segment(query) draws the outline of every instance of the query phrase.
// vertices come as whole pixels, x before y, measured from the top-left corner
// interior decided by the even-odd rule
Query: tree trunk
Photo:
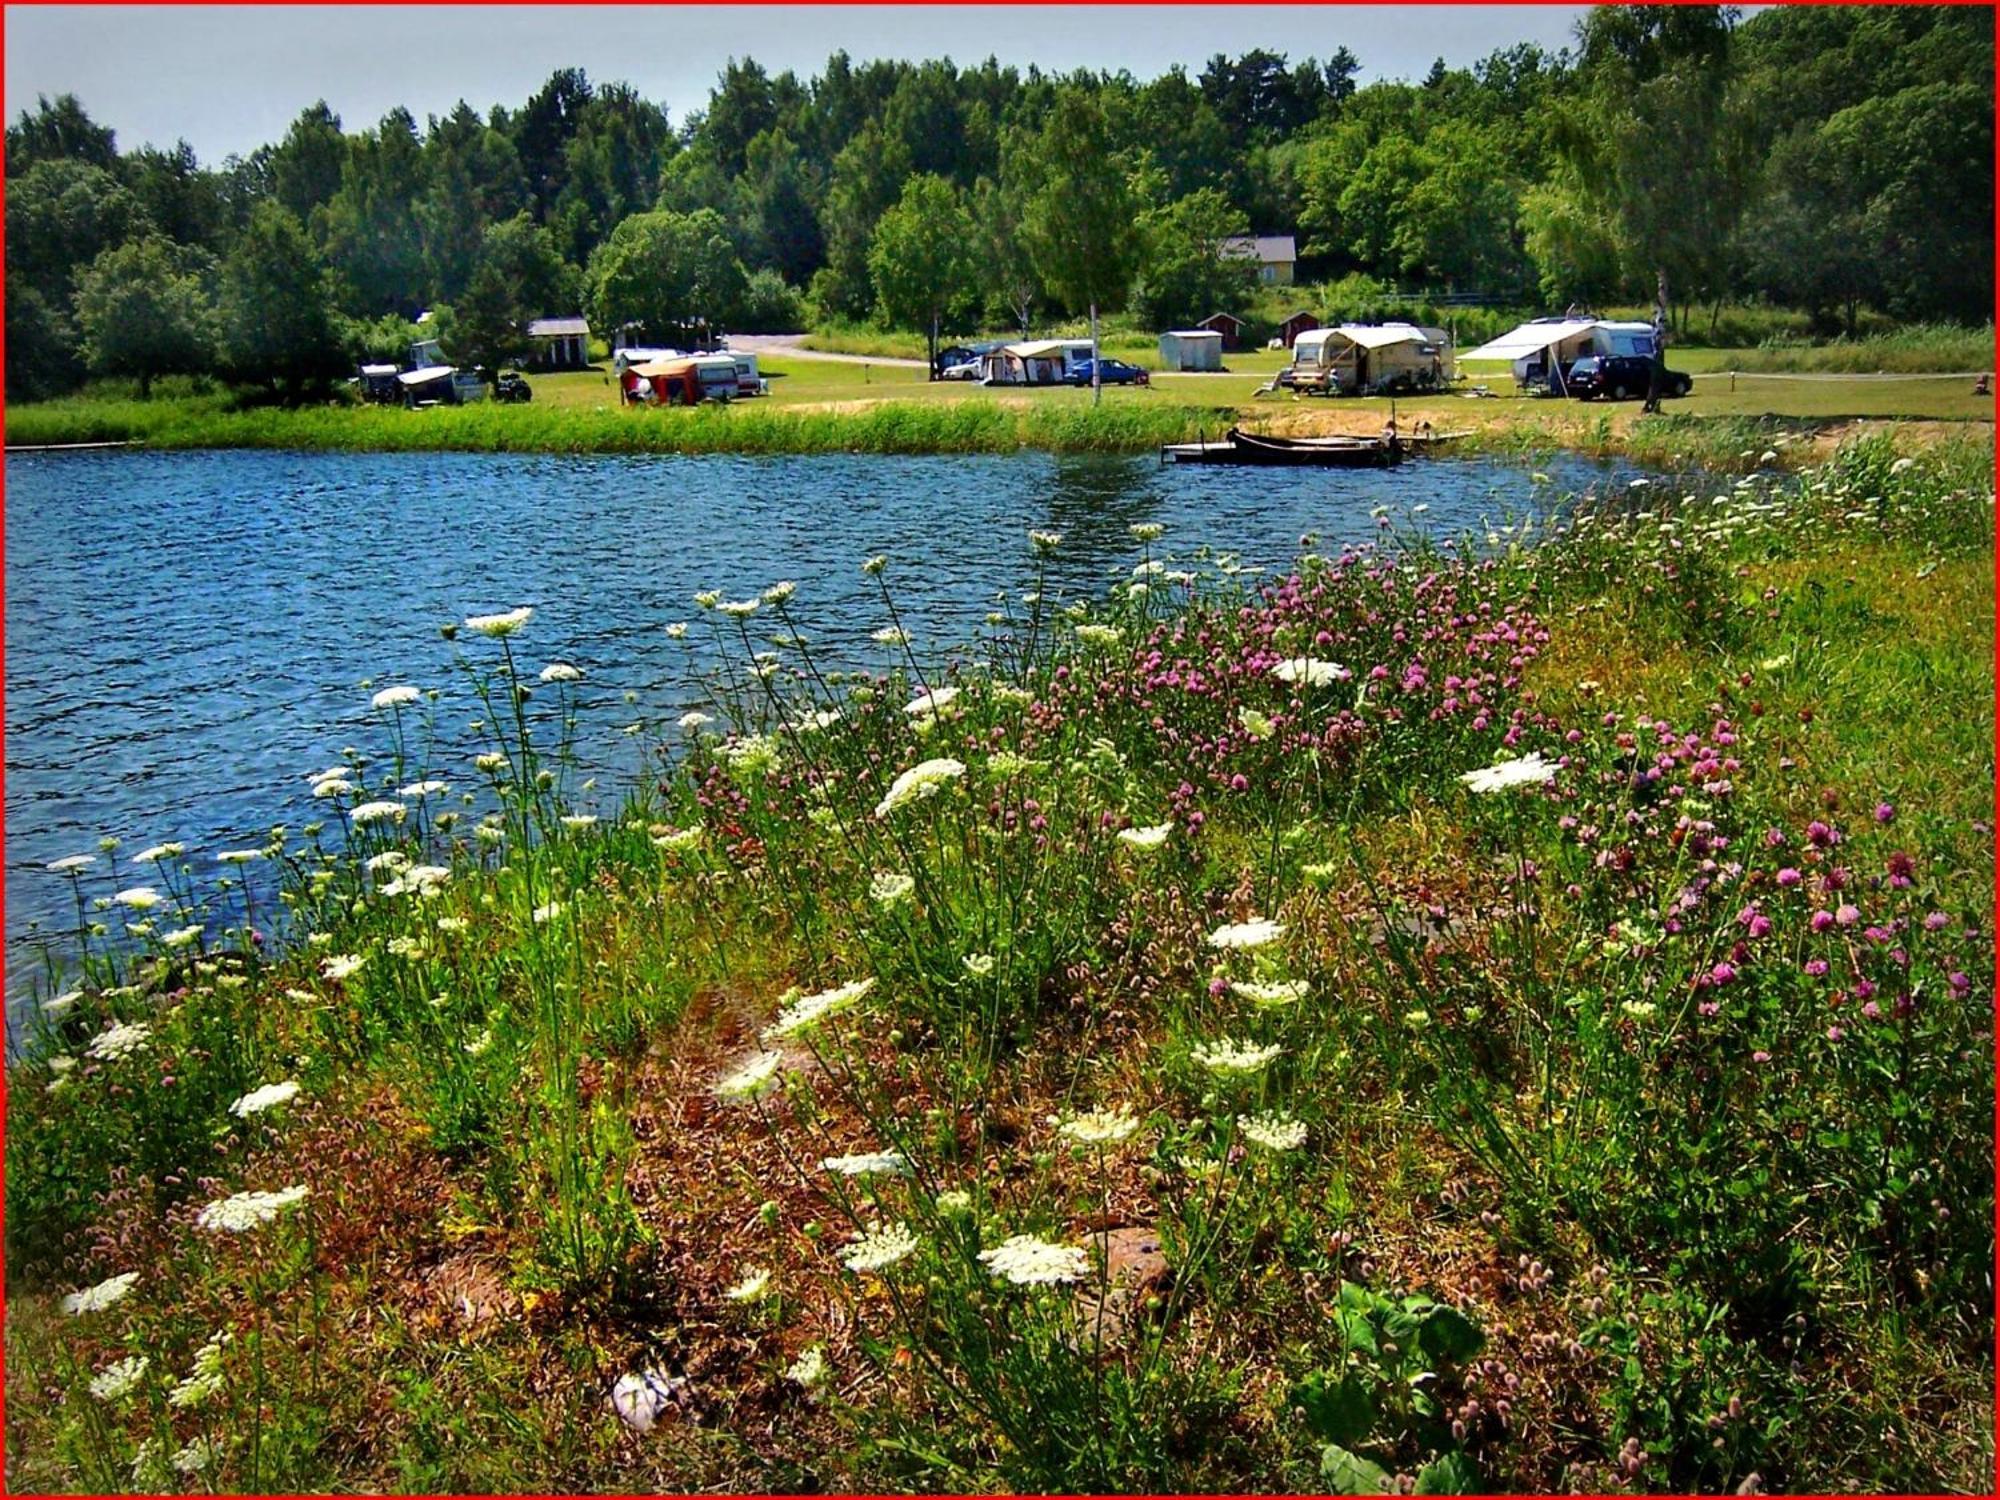
[[[1092,361],[1092,401],[1094,407],[1101,404],[1102,385],[1097,303],[1093,300],[1090,305]]]
[[[939,316],[934,308],[929,327],[929,356],[927,380],[935,382],[938,378],[938,340]]]

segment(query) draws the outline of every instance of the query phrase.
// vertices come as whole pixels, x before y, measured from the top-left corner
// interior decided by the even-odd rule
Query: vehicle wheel
[[[1622,384],[1612,384],[1607,391],[1608,398],[1614,401],[1622,401],[1626,396],[1626,391]]]
[[[1679,397],[1686,397],[1691,391],[1691,380],[1684,376],[1675,382],[1673,394]]]

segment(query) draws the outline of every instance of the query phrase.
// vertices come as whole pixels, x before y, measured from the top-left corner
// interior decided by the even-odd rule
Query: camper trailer
[[[1566,374],[1576,360],[1589,356],[1623,356],[1651,359],[1656,351],[1653,326],[1642,322],[1620,322],[1583,317],[1569,318],[1548,317],[1532,320],[1465,354],[1465,360],[1508,360],[1517,388],[1566,394]]]
[[[1329,395],[1395,394],[1441,389],[1452,376],[1449,334],[1441,330],[1405,323],[1349,324],[1300,332],[1294,343],[1289,385],[1300,392]]]
[[[1046,340],[1002,345],[981,358],[982,383],[989,385],[1053,385],[1063,383],[1067,366],[1064,341]]]

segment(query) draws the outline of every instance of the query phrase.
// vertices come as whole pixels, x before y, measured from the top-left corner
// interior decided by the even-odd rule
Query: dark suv
[[[1651,360],[1643,355],[1584,356],[1573,363],[1565,376],[1566,391],[1574,399],[1591,399],[1601,396],[1613,400],[1645,396],[1649,389]],[[1662,373],[1662,396],[1685,397],[1692,389],[1692,378],[1684,372],[1667,370]]]

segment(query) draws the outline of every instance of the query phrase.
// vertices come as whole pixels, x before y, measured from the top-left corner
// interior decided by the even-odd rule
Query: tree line
[[[1098,307],[1162,328],[1250,304],[1255,267],[1222,252],[1225,239],[1252,232],[1296,234],[1302,279],[1364,275],[1406,287],[1469,291],[1550,305],[1648,299],[1663,272],[1679,309],[1741,298],[1805,310],[1830,331],[1870,310],[1898,318],[1984,321],[1993,306],[1993,26],[1987,7],[1773,7],[1745,20],[1726,7],[1601,7],[1560,52],[1523,44],[1420,80],[1356,86],[1360,63],[1346,48],[1321,61],[1256,50],[1141,82],[1129,74],[833,58],[810,80],[732,59],[701,108],[678,121],[631,88],[563,69],[519,109],[458,107],[421,124],[401,107],[357,133],[316,103],[273,145],[205,167],[186,144],[124,152],[73,96],[41,101],[6,131],[7,394],[21,400],[70,388],[89,374],[212,373],[288,400],[319,390],[361,358],[395,356],[424,308],[457,360],[494,366],[523,354],[527,319],[585,311],[600,333],[630,323],[657,341],[851,319],[937,331],[1044,323]]]

